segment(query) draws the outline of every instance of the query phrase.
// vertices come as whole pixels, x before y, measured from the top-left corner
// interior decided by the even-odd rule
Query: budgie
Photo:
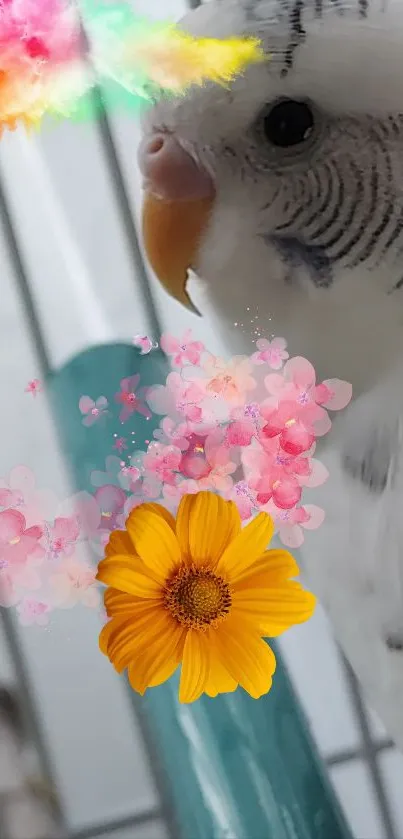
[[[304,542],[302,561],[312,587],[327,611],[337,637],[368,697],[395,742],[403,749],[403,121],[403,0],[216,0],[189,13],[179,24],[194,36],[221,37],[252,35],[261,39],[268,60],[249,67],[225,87],[207,83],[173,99],[163,96],[145,116],[139,158],[145,189],[143,221],[145,244],[152,266],[169,292],[187,305],[195,304],[204,317],[217,319],[230,350],[252,352],[252,335],[246,327],[245,310],[256,312],[267,334],[285,336],[292,355],[303,355],[313,363],[319,378],[337,377],[353,383],[353,400],[337,421],[320,455],[331,475],[320,492],[327,519],[320,529]]]

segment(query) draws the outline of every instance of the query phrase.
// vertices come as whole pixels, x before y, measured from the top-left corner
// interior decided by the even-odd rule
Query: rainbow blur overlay
[[[95,116],[102,103],[93,95],[96,88],[101,89],[109,106],[120,106],[138,113],[160,96],[184,94],[191,85],[203,85],[208,81],[225,86],[249,65],[267,59],[258,40],[253,38],[234,38],[225,40],[191,37],[173,24],[151,21],[137,15],[127,2],[99,2],[87,0],[74,4],[57,0],[2,0],[0,7],[0,129],[14,129],[22,122],[27,129],[39,127],[45,115],[58,119],[84,119]]]

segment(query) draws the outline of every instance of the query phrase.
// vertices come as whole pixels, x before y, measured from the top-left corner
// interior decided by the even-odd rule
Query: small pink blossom
[[[272,515],[279,532],[279,537],[282,543],[290,548],[298,548],[304,543],[304,536],[303,529],[311,530],[316,529],[322,524],[325,517],[324,511],[315,505],[306,505],[289,510],[278,511],[273,503],[269,503],[264,509]]]
[[[153,473],[161,482],[171,484],[175,483],[175,473],[179,472],[179,467],[182,457],[182,453],[180,449],[173,446],[165,446],[160,443],[151,443],[145,456],[143,462],[146,472]]]
[[[29,381],[26,388],[25,387],[25,392],[30,393],[35,397],[36,397],[38,393],[42,391],[43,388],[42,383],[39,379],[34,379],[30,381]]]
[[[121,390],[115,396],[115,401],[123,406],[119,418],[123,422],[127,421],[132,414],[138,412],[149,420],[151,417],[151,413],[143,400],[143,392],[139,391],[136,395],[136,389],[140,380],[139,374],[122,379],[120,383]]]
[[[315,434],[313,428],[312,422],[306,411],[302,408],[294,401],[285,401],[280,403],[279,407],[271,411],[265,410],[267,422],[262,428],[261,435],[269,439],[279,437],[280,445],[284,451],[291,455],[297,456],[304,452],[309,451],[315,440]]]
[[[207,377],[205,384],[205,388],[207,392],[220,396],[227,402],[233,405],[243,405],[247,397],[247,393],[254,389],[256,385],[256,381],[251,377],[251,363],[249,358],[239,356],[235,356],[228,363],[219,357],[211,356],[207,360],[203,367],[204,373]]]
[[[258,504],[255,491],[251,488],[245,480],[236,482],[226,495],[227,500],[231,500],[235,502],[239,511],[242,521],[247,521],[253,515],[254,511],[258,508]]]
[[[277,508],[284,509],[290,509],[298,503],[301,497],[302,491],[299,481],[293,469],[293,463],[283,463],[274,452],[267,451],[259,446],[249,448],[242,453],[242,461],[244,465],[248,484],[257,493],[257,502],[261,505],[265,505],[272,499]]]
[[[206,438],[196,434],[192,434],[188,439],[188,445],[186,449],[183,453],[179,465],[179,470],[181,474],[190,479],[199,480],[208,476],[211,472],[213,467],[207,458],[206,449]]]
[[[197,366],[200,362],[200,357],[205,348],[202,342],[192,340],[192,331],[188,328],[180,340],[169,334],[162,334],[160,341],[161,349],[168,355],[173,356],[172,360],[174,365],[180,367],[187,363]]]
[[[5,561],[9,565],[24,564],[27,560],[29,556],[35,559],[39,559],[43,557],[45,552],[39,541],[42,537],[44,532],[42,526],[33,526],[26,529],[26,521],[24,516],[20,511],[13,509],[8,509],[0,512],[0,560]]]
[[[131,465],[124,465],[121,470],[121,474],[124,478],[128,478],[129,482],[128,490],[133,484],[137,483],[141,476],[141,472],[139,468]]]
[[[141,355],[148,354],[152,349],[156,349],[159,343],[151,341],[153,340],[147,336],[135,335],[132,342],[134,346],[138,347],[141,351]]]
[[[154,437],[160,442],[167,445],[173,445],[183,451],[187,449],[189,445],[188,438],[192,433],[187,423],[177,423],[169,417],[167,415],[160,423],[160,427],[154,431]]]
[[[28,526],[36,524],[45,520],[52,520],[55,516],[58,504],[58,499],[53,491],[40,489],[37,488],[35,476],[32,470],[23,465],[18,465],[11,470],[7,478],[0,479],[0,491],[7,489],[13,493],[13,503],[9,506],[18,506],[24,514]]]
[[[233,484],[233,480],[230,476],[236,471],[237,465],[231,458],[231,451],[223,444],[224,438],[224,430],[218,427],[216,430],[208,435],[205,441],[205,455],[210,468],[207,474],[199,478],[198,483],[200,489],[210,489],[215,490],[221,493],[227,493],[231,488]]]
[[[5,508],[18,507],[22,505],[24,500],[22,494],[18,492],[13,491],[7,488],[0,488],[0,507]]]
[[[95,570],[87,563],[75,557],[69,557],[63,563],[55,574],[51,576],[49,580],[52,592],[52,603],[62,608],[69,608],[79,603],[93,608],[99,605],[100,598],[95,579]]]
[[[243,447],[250,445],[253,437],[257,435],[261,422],[259,407],[258,403],[248,403],[245,405],[231,410],[230,415],[230,421],[226,431],[226,440],[229,445]]]
[[[125,450],[127,449],[127,439],[123,437],[117,437],[114,443],[113,448],[119,452],[120,453]]]
[[[36,625],[43,626],[47,625],[49,620],[49,613],[50,609],[49,605],[41,601],[30,598],[25,598],[17,605],[17,610],[21,625],[26,626]]]
[[[166,385],[158,385],[148,390],[147,395],[147,402],[151,409],[154,413],[167,415],[173,420],[181,423],[185,419],[196,423],[201,421],[203,413],[200,403],[204,400],[205,392],[202,382],[190,382],[185,380],[179,372],[172,372],[167,376]]]
[[[94,494],[94,498],[98,506],[100,513],[100,518],[99,529],[104,530],[111,531],[115,529],[119,526],[118,518],[122,513],[127,496],[122,488],[111,485],[104,485],[96,490]]]
[[[57,558],[61,556],[69,556],[74,552],[75,546],[80,534],[80,525],[77,517],[72,516],[70,517],[57,517],[54,521],[53,525],[47,528],[49,548],[52,558]]]
[[[101,419],[102,417],[107,415],[108,401],[103,395],[95,401],[86,395],[82,395],[79,401],[79,410],[84,416],[82,420],[83,425],[89,427]]]
[[[286,350],[287,343],[284,338],[279,337],[270,341],[264,338],[257,340],[256,344],[258,351],[253,354],[251,358],[252,363],[257,365],[266,364],[274,370],[279,370],[283,366],[283,362],[289,358],[289,354]]]

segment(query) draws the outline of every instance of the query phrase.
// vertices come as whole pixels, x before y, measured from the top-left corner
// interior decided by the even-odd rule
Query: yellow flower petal
[[[271,585],[275,585],[278,582],[288,579],[292,579],[299,576],[300,571],[294,557],[287,551],[283,549],[271,549],[264,552],[260,558],[250,566],[246,568],[244,572],[237,576],[236,582],[234,585],[235,589],[248,585],[249,577],[262,573],[270,574]]]
[[[155,579],[164,584],[166,580],[179,564],[181,558],[179,545],[176,536],[171,527],[163,516],[151,509],[158,505],[143,504],[133,509],[126,523],[128,531],[137,552]]]
[[[241,615],[259,627],[262,634],[268,637],[275,637],[296,624],[304,622],[312,616],[316,602],[314,595],[303,589],[299,583],[294,581],[284,581],[275,587],[271,585],[270,571],[268,574],[260,574],[249,578],[249,587],[244,586],[233,591],[233,614]]]
[[[107,588],[104,593],[104,603],[106,612],[109,617],[118,616],[129,616],[133,609],[133,603],[138,602],[138,599],[133,595],[123,593],[113,588]]]
[[[219,654],[231,676],[254,698],[259,698],[270,690],[273,675],[276,665],[274,653],[263,639],[249,631],[249,627],[232,614],[228,619],[219,626],[216,631],[216,642]]]
[[[273,535],[274,529],[274,525],[270,516],[265,513],[259,513],[249,524],[244,527],[238,535],[228,546],[222,555],[215,570],[224,575],[233,583],[261,556],[267,546]]]
[[[214,566],[227,546],[240,531],[240,515],[234,502],[226,501],[221,497],[210,492],[203,491],[196,494],[184,496],[179,505],[176,524],[176,531],[183,559],[189,562],[193,562],[197,565],[205,565]]]
[[[223,662],[221,661],[215,641],[214,631],[211,631],[209,640],[210,646],[210,666],[209,675],[205,687],[205,693],[211,697],[215,697],[219,694],[233,692],[238,687],[238,683],[230,675]]]
[[[111,556],[115,554],[134,554],[134,546],[127,532],[120,530],[116,530],[111,533],[108,543],[105,548],[105,556]]]
[[[163,518],[173,531],[175,532],[175,519],[173,515],[164,507],[160,504],[153,502],[148,502],[141,505],[142,509],[146,509],[158,515]],[[126,526],[130,518],[131,512],[126,522]]]
[[[109,654],[107,653],[109,642],[112,632],[115,632],[119,625],[123,627],[127,620],[127,616],[116,619],[112,619],[107,622],[103,627],[100,633],[99,638],[99,645],[101,652],[105,655]]]
[[[129,620],[123,621],[115,619],[115,627],[111,632],[108,639],[107,654],[115,669],[120,673],[132,662],[135,655],[139,655],[139,648],[143,645],[146,649],[150,638],[151,638],[160,619],[164,618],[166,613],[162,608],[158,610],[147,601],[138,602],[137,612],[135,618],[131,617]]]
[[[156,616],[148,631],[134,642],[132,652],[132,660],[128,668],[129,681],[133,689],[142,695],[148,687],[160,684],[171,676],[180,662],[183,646],[184,631],[171,617],[165,610],[161,610]]]
[[[127,594],[131,594],[141,598],[147,598],[157,599],[161,597],[161,586],[147,573],[148,569],[139,570],[135,570],[133,563],[126,555],[109,557],[99,563],[96,579],[105,584]]]
[[[179,701],[182,703],[189,703],[198,699],[203,692],[209,676],[209,661],[210,657],[209,640],[209,633],[196,630],[189,630],[186,637],[183,652],[183,658],[179,690]]]

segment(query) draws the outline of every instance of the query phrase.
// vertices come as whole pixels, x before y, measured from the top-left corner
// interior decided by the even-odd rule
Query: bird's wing
[[[326,484],[318,490],[318,502],[326,511],[326,520],[319,530],[307,535],[302,554],[303,564],[312,585],[328,614],[336,635],[360,682],[369,703],[380,716],[393,739],[403,750],[403,714],[401,700],[403,693],[403,448],[400,442],[403,424],[403,412],[391,408],[392,394],[389,404],[384,402],[385,392],[377,391],[358,400],[340,426],[331,443],[321,454],[321,459],[329,470],[330,476]]]

